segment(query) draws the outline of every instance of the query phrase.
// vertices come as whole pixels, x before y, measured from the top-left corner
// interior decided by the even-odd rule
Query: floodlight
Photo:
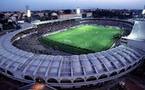
[[[31,10],[27,10],[27,17],[31,17]]]
[[[76,14],[79,15],[80,15],[81,11],[80,8],[77,8],[76,10]]]

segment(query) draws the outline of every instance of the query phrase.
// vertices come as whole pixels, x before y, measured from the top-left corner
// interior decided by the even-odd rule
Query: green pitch
[[[90,25],[83,25],[73,28],[71,28],[66,31],[56,33],[48,35],[49,36],[42,37],[41,41],[45,44],[49,46],[51,46],[58,49],[71,53],[75,53],[80,54],[84,53],[97,52],[102,51],[108,49],[113,45],[116,40],[118,40],[122,33],[122,30],[119,29],[114,27],[108,26],[109,27]]]

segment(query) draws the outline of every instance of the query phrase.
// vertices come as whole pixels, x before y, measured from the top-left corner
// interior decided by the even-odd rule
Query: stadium
[[[9,77],[16,80],[28,83],[40,82],[44,82],[53,87],[70,88],[77,88],[87,86],[99,86],[104,84],[109,81],[116,79],[130,72],[140,65],[143,61],[145,53],[143,46],[139,46],[145,38],[143,34],[145,27],[144,29],[145,21],[137,21],[133,22],[129,21],[125,21],[117,19],[105,19],[97,18],[89,19],[75,18],[70,19],[63,19],[57,20],[47,21],[36,23],[29,25],[23,25],[23,29],[6,34],[0,37],[0,72]],[[140,36],[135,34],[140,34],[143,36]],[[138,29],[140,32],[136,33]]]

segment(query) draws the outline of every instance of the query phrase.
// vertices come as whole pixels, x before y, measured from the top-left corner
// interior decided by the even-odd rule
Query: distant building
[[[92,12],[85,12],[82,14],[82,18],[91,18],[92,16]]]
[[[76,18],[81,18],[82,16],[80,7],[79,9],[78,7],[75,11],[75,13],[67,14],[62,14],[58,17],[61,19],[65,19]]]
[[[58,14],[56,12],[52,12],[54,13],[51,13],[51,19],[58,19]]]

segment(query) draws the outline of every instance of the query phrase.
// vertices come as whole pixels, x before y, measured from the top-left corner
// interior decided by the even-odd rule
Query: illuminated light
[[[44,84],[37,83],[32,86],[32,90],[44,90],[45,86]]]
[[[143,15],[145,15],[145,8],[142,12]]]
[[[31,17],[31,10],[27,10],[27,17]]]
[[[77,8],[76,10],[76,14],[79,15],[81,14],[81,12],[80,8]]]

